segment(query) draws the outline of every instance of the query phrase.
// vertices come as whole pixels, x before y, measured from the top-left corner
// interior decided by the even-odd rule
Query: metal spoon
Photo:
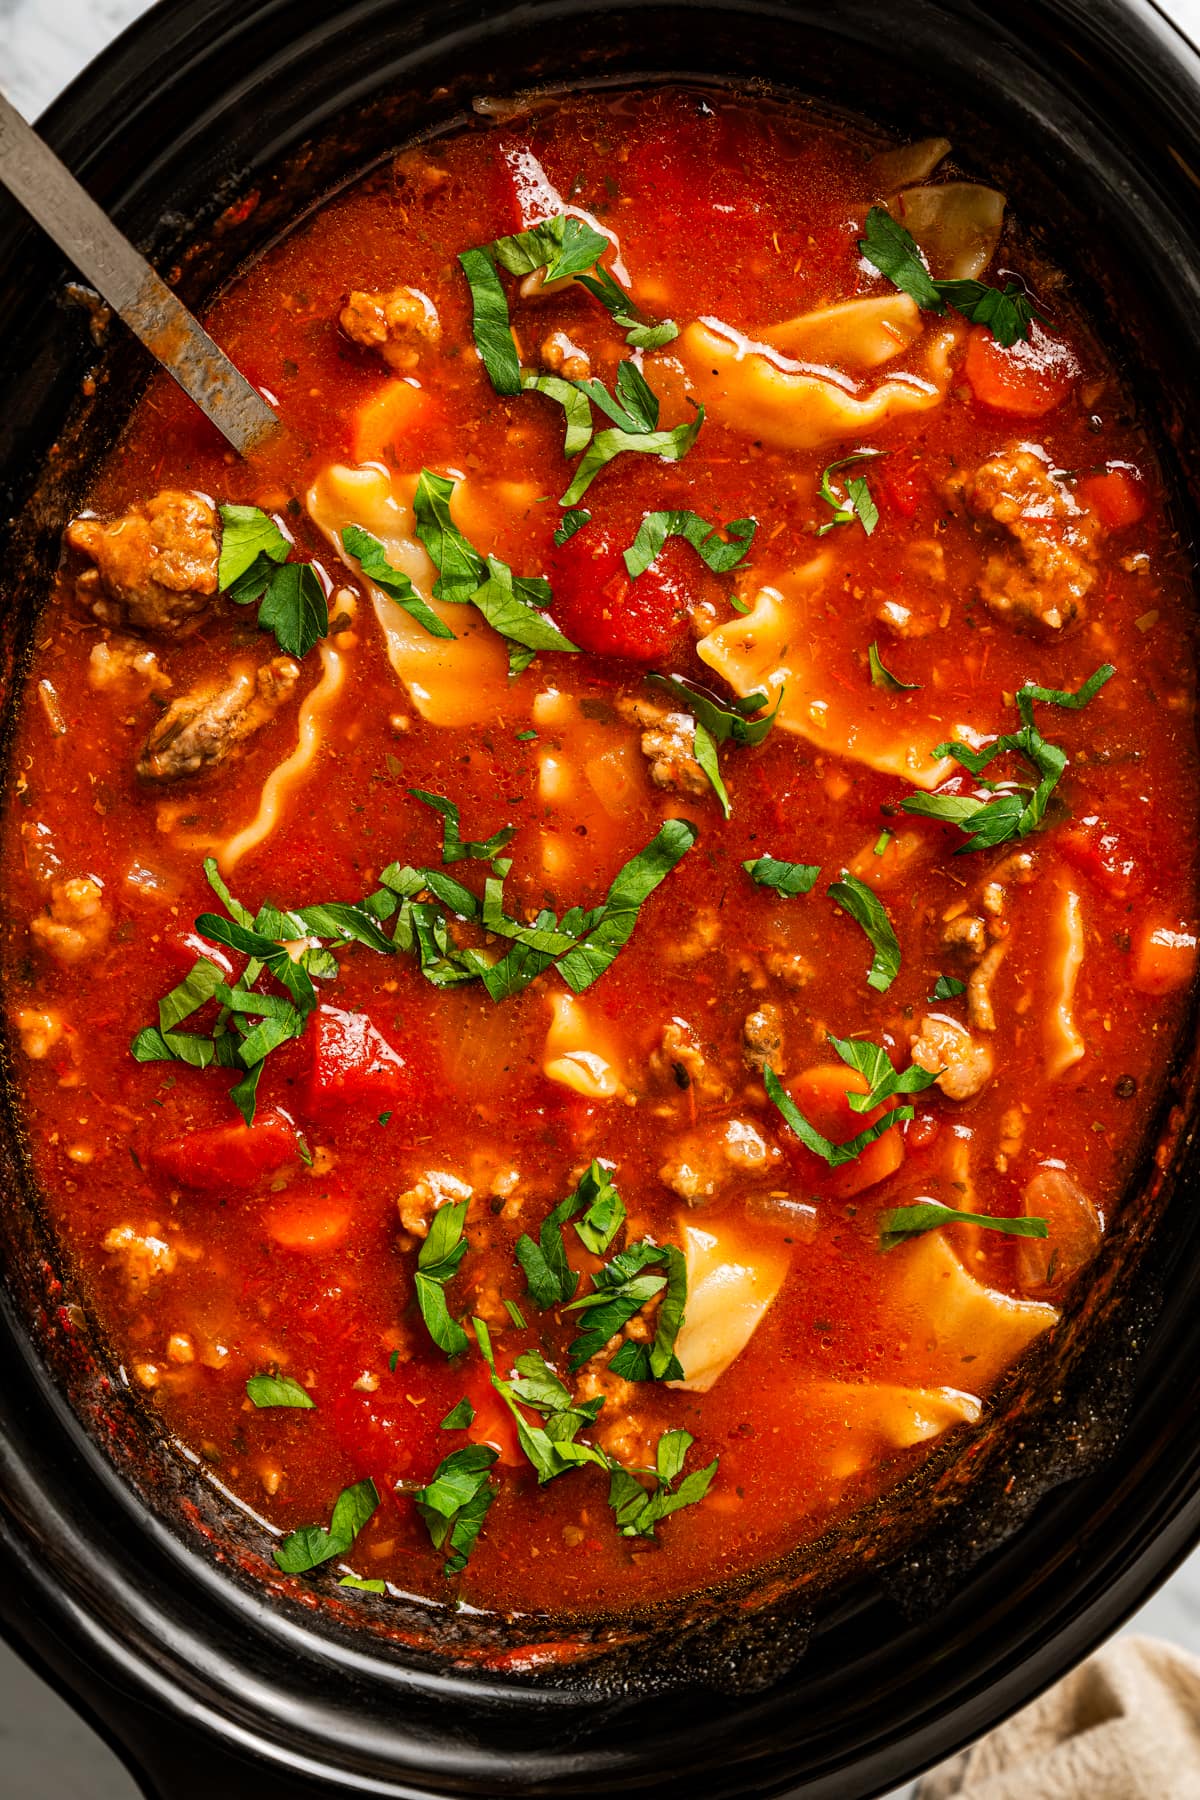
[[[282,427],[274,411],[18,112],[0,94],[0,181],[18,200],[239,453],[247,458]]]

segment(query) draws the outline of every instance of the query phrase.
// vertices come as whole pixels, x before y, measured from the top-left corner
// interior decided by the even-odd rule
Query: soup
[[[239,464],[169,385],[153,382],[75,520],[35,646],[13,757],[4,844],[6,989],[31,1157],[53,1221],[126,1376],[182,1446],[254,1511],[283,1575],[510,1611],[600,1613],[731,1580],[814,1540],[980,1420],[1007,1369],[1057,1329],[1115,1212],[1153,1117],[1194,969],[1196,786],[1189,589],[1151,453],[1106,348],[994,189],[959,172],[944,139],[888,148],[869,128],[727,93],[670,89],[536,102],[403,152],[309,216],[212,306],[209,328],[277,407],[286,430],[253,464]]]

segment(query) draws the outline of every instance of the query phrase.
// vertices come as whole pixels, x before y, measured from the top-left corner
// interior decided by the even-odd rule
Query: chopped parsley
[[[524,1233],[515,1245],[515,1255],[526,1276],[528,1296],[541,1312],[573,1300],[580,1278],[567,1262],[563,1234],[566,1224],[575,1220],[575,1230],[584,1246],[594,1254],[603,1255],[612,1244],[626,1217],[625,1207],[604,1166],[594,1159],[582,1176],[574,1192],[561,1201],[543,1221],[537,1242]]]
[[[872,686],[894,692],[919,691],[921,684],[903,682],[884,666],[876,643],[872,642],[868,649],[868,661]]]
[[[340,966],[325,944],[357,942],[386,954],[395,947],[381,932],[375,918],[363,908],[335,902],[286,912],[265,903],[255,916],[229,893],[212,857],[204,861],[205,876],[231,916],[205,912],[195,919],[197,932],[248,959],[232,987],[211,958],[199,957],[186,977],[159,1001],[159,1023],[137,1033],[129,1048],[138,1062],[179,1061],[200,1069],[214,1067],[238,1072],[230,1093],[248,1125],[254,1121],[256,1089],[265,1057],[285,1042],[301,1035],[318,1001],[313,979],[336,979]],[[210,1031],[180,1030],[179,1026],[211,1002],[219,1008]],[[267,975],[285,990],[283,995],[260,991],[258,984]],[[286,945],[314,938],[295,958]]]
[[[593,1424],[603,1405],[603,1396],[578,1404],[539,1352],[529,1351],[515,1359],[515,1378],[507,1381],[498,1375],[488,1327],[477,1317],[472,1321],[480,1349],[490,1369],[492,1386],[506,1404],[515,1421],[521,1449],[537,1473],[539,1486],[586,1462],[608,1469],[610,1459],[595,1446],[575,1442],[580,1430]],[[542,1415],[543,1425],[532,1425],[521,1409],[523,1405]]]
[[[1004,348],[1028,337],[1033,319],[1045,319],[1025,289],[1010,281],[1002,291],[974,279],[933,279],[912,236],[885,208],[873,206],[867,214],[865,233],[858,246],[864,257],[900,290],[910,295],[922,309],[943,314],[948,304],[972,322],[984,325]]]
[[[873,955],[866,983],[877,992],[884,992],[891,985],[899,971],[901,960],[899,943],[887,912],[872,889],[848,871],[843,871],[841,878],[829,886],[828,895],[861,926],[872,946]]]
[[[451,500],[456,482],[423,468],[414,497],[415,531],[439,572],[433,588],[434,598],[449,602],[474,605],[492,627],[509,641],[511,672],[520,672],[540,649],[577,654],[578,647],[565,636],[543,610],[552,597],[549,583],[542,577],[515,576],[507,563],[492,555],[482,556],[459,531],[451,516]]]
[[[434,1548],[449,1552],[442,1571],[449,1577],[464,1569],[498,1490],[488,1476],[498,1453],[488,1445],[470,1444],[451,1452],[438,1466],[428,1484],[414,1489],[399,1483],[397,1491],[409,1494],[426,1526]]]
[[[260,1374],[248,1378],[245,1385],[247,1394],[256,1408],[265,1409],[270,1408],[313,1409],[315,1404],[307,1390],[298,1382],[291,1377],[282,1375]]]
[[[653,1347],[631,1344],[622,1347],[642,1354],[625,1360],[625,1366],[618,1367],[623,1352],[619,1350],[609,1367],[631,1379],[683,1379],[683,1370],[674,1354],[674,1342],[682,1322],[686,1293],[686,1269],[682,1253],[674,1246],[661,1246],[642,1239],[619,1253],[592,1275],[592,1292],[569,1303],[565,1310],[583,1312],[579,1333],[567,1350],[572,1373],[603,1350],[611,1338],[652,1299],[670,1288],[661,1308],[658,1330]],[[667,1264],[668,1275],[644,1272],[657,1264]],[[646,1372],[631,1375],[631,1361]]]
[[[218,566],[218,590],[237,605],[259,604],[258,623],[261,629],[273,632],[282,651],[300,659],[328,632],[329,618],[324,589],[313,567],[307,563],[290,563],[287,559],[292,546],[268,515],[254,506],[222,504],[219,509],[223,529]]]
[[[958,854],[1025,838],[1043,824],[1049,800],[1069,762],[1064,751],[1044,738],[1034,721],[1033,707],[1036,702],[1077,711],[1088,704],[1116,672],[1112,664],[1104,664],[1073,693],[1026,682],[1015,696],[1021,723],[1019,730],[999,736],[983,750],[977,752],[958,742],[945,742],[934,747],[934,757],[951,757],[976,778],[999,757],[1011,754],[1022,758],[1039,778],[1035,788],[1027,781],[1000,785],[985,779],[978,784],[994,796],[985,800],[973,795],[941,793],[909,795],[899,803],[903,811],[957,827],[970,841],[959,848]]]
[[[913,1204],[885,1212],[880,1219],[880,1249],[886,1252],[911,1239],[928,1231],[955,1224],[968,1224],[1018,1237],[1044,1239],[1049,1235],[1045,1218],[1028,1216],[1006,1217],[971,1213],[953,1208],[931,1199],[923,1199]]]
[[[432,610],[416,589],[410,578],[390,564],[383,543],[360,526],[351,524],[341,534],[343,548],[347,555],[359,563],[365,576],[407,612],[433,637],[453,640],[455,635],[448,625]]]
[[[275,1562],[283,1572],[290,1574],[305,1573],[327,1561],[345,1554],[378,1507],[379,1497],[373,1480],[366,1478],[342,1490],[335,1503],[328,1528],[316,1525],[304,1526],[286,1536],[274,1555]]]
[[[465,1429],[470,1426],[476,1416],[474,1407],[469,1399],[464,1396],[441,1421],[439,1428],[443,1430]]]
[[[880,515],[864,474],[846,478],[844,496],[833,487],[832,478],[837,472],[860,462],[873,459],[884,453],[873,449],[866,449],[837,460],[826,466],[822,473],[818,491],[819,498],[831,508],[833,516],[817,528],[816,535],[824,535],[837,527],[858,521],[868,536],[874,533]]]
[[[781,860],[768,855],[744,861],[742,865],[755,884],[772,889],[785,898],[809,894],[821,874],[821,865],[809,865]]]
[[[462,839],[460,828],[460,811],[457,804],[445,797],[425,790],[409,789],[407,794],[441,814],[443,822],[442,860],[444,864],[451,864],[461,860],[492,860],[516,835],[517,827],[511,825],[500,828],[488,839],[480,841]]]
[[[581,1178],[574,1197],[586,1210],[583,1217],[574,1221],[574,1229],[587,1250],[596,1255],[604,1255],[611,1246],[626,1220],[626,1210],[620,1195],[613,1185],[607,1170],[599,1160],[594,1160]]]
[[[559,499],[564,508],[575,508],[599,471],[620,454],[630,452],[653,455],[670,462],[680,461],[692,447],[703,424],[705,413],[704,405],[699,405],[695,419],[664,430],[636,430],[630,425],[601,430],[595,436],[578,464],[571,482]],[[621,368],[634,366],[622,363]]]
[[[591,512],[583,508],[575,508],[564,513],[553,535],[554,545],[561,547],[579,530],[591,520]]]
[[[445,1289],[458,1272],[468,1248],[464,1232],[469,1200],[444,1203],[434,1212],[429,1231],[420,1251],[414,1279],[417,1301],[428,1332],[434,1343],[451,1357],[469,1348],[469,1339],[463,1328],[450,1314]]]
[[[608,1502],[614,1513],[616,1524],[621,1536],[654,1538],[657,1523],[676,1512],[703,1499],[716,1473],[719,1459],[679,1480],[694,1438],[685,1430],[672,1430],[660,1437],[656,1450],[655,1469],[635,1472],[614,1465],[611,1472]],[[649,1492],[638,1477],[639,1473],[652,1477],[653,1485]]]
[[[762,744],[774,723],[784,696],[781,689],[773,711],[763,714],[769,699],[768,693],[756,691],[727,705],[716,695],[689,677],[652,673],[647,678],[650,682],[667,689],[676,700],[689,710],[717,742],[732,741],[737,747],[751,747]]]
[[[693,741],[693,753],[697,763],[705,775],[719,802],[726,820],[732,815],[732,804],[721,773],[716,742],[705,726],[697,719],[694,726]]]
[[[758,524],[754,518],[735,519],[723,527],[709,523],[693,511],[658,511],[644,515],[632,545],[623,554],[628,575],[635,580],[652,565],[670,537],[681,537],[692,546],[709,568],[717,573],[726,573],[740,563],[749,552]]]
[[[377,1578],[363,1578],[352,1575],[340,1577],[337,1586],[381,1595],[387,1593],[387,1586],[384,1580]]]
[[[847,1100],[852,1111],[863,1112],[897,1096],[922,1091],[936,1081],[936,1072],[930,1073],[915,1063],[902,1072],[897,1072],[883,1048],[865,1041],[839,1039],[831,1035],[829,1041],[842,1061],[861,1074],[868,1083],[868,1094],[847,1092]],[[802,1143],[834,1169],[853,1161],[888,1129],[915,1117],[912,1105],[902,1104],[893,1108],[853,1138],[837,1144],[828,1139],[803,1116],[769,1064],[763,1070],[764,1085],[769,1098]]]
[[[960,979],[952,976],[938,975],[928,999],[932,1001],[951,999],[959,996],[966,990],[966,983]]]

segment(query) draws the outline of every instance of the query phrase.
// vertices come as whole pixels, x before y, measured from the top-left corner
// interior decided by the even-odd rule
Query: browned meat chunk
[[[346,335],[364,348],[378,349],[392,367],[412,367],[418,359],[418,350],[412,340],[414,336],[433,342],[440,336],[440,321],[434,303],[420,290],[407,286],[399,286],[394,289],[380,292],[356,290],[351,292],[339,315],[339,322]]]
[[[78,877],[52,882],[46,914],[36,915],[29,924],[34,940],[60,963],[69,965],[80,962],[97,954],[106,944],[112,925],[111,913],[104,904],[102,884],[89,877]]]
[[[1033,451],[1016,447],[983,463],[974,473],[957,477],[951,485],[952,496],[964,500],[974,514],[993,520],[1013,541],[1012,547],[996,548],[987,558],[979,586],[980,596],[992,610],[1017,622],[1059,631],[1082,614],[1084,599],[1094,583],[1099,525]]]
[[[704,1102],[728,1098],[729,1090],[720,1068],[709,1063],[700,1044],[694,1028],[685,1020],[675,1017],[664,1026],[659,1046],[651,1054],[649,1060],[650,1070],[661,1083],[683,1090],[693,1089]]]
[[[617,701],[617,709],[623,718],[642,727],[641,748],[650,765],[650,779],[658,788],[701,796],[711,792],[709,781],[694,755],[695,723],[691,716],[641,698],[625,697]]]
[[[136,639],[115,636],[96,643],[89,656],[88,681],[95,690],[112,694],[123,701],[140,701],[150,693],[168,691],[172,683],[159,664],[155,652]]]
[[[760,1074],[769,1066],[778,1074],[782,1065],[783,1030],[780,1010],[775,1004],[769,1002],[747,1015],[742,1028],[743,1060],[748,1068]]]
[[[937,1085],[949,1099],[962,1100],[972,1097],[983,1089],[992,1077],[994,1063],[992,1051],[987,1044],[976,1040],[959,1022],[945,1015],[928,1015],[921,1019],[920,1034],[911,1047],[912,1061],[931,1073],[937,1073]]]
[[[712,1200],[737,1176],[764,1175],[779,1158],[779,1152],[767,1144],[753,1125],[742,1119],[732,1118],[700,1128],[672,1144],[667,1161],[659,1169],[659,1179],[691,1206],[703,1206]]]
[[[148,735],[137,764],[137,775],[144,781],[164,784],[190,777],[231,757],[257,729],[268,723],[292,691],[299,676],[299,667],[293,660],[279,656],[256,670],[245,663],[233,665],[231,682],[223,688],[211,683],[200,685],[174,701]]]
[[[568,380],[586,380],[592,371],[587,352],[573,342],[562,330],[553,332],[545,339],[540,348],[540,358],[543,368],[552,373],[559,374]]]
[[[91,564],[73,579],[77,597],[100,622],[118,628],[181,636],[196,630],[217,590],[218,568],[217,516],[211,504],[200,495],[167,490],[112,521],[80,516],[69,523],[65,535],[67,544],[88,558]]]

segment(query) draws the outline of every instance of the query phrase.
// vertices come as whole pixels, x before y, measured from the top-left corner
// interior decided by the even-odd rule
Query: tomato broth
[[[944,142],[890,148],[874,130],[757,99],[672,88],[546,101],[403,152],[305,218],[210,308],[210,330],[277,407],[286,431],[259,461],[241,464],[164,378],[153,381],[68,535],[29,671],[4,832],[4,977],[31,1158],[53,1222],[128,1379],[171,1431],[276,1530],[282,1568],[504,1610],[599,1613],[731,1580],[815,1538],[981,1416],[1007,1368],[1058,1328],[1117,1209],[1161,1095],[1194,968],[1196,791],[1189,578],[1149,446],[1105,343],[995,191],[958,171]]]

